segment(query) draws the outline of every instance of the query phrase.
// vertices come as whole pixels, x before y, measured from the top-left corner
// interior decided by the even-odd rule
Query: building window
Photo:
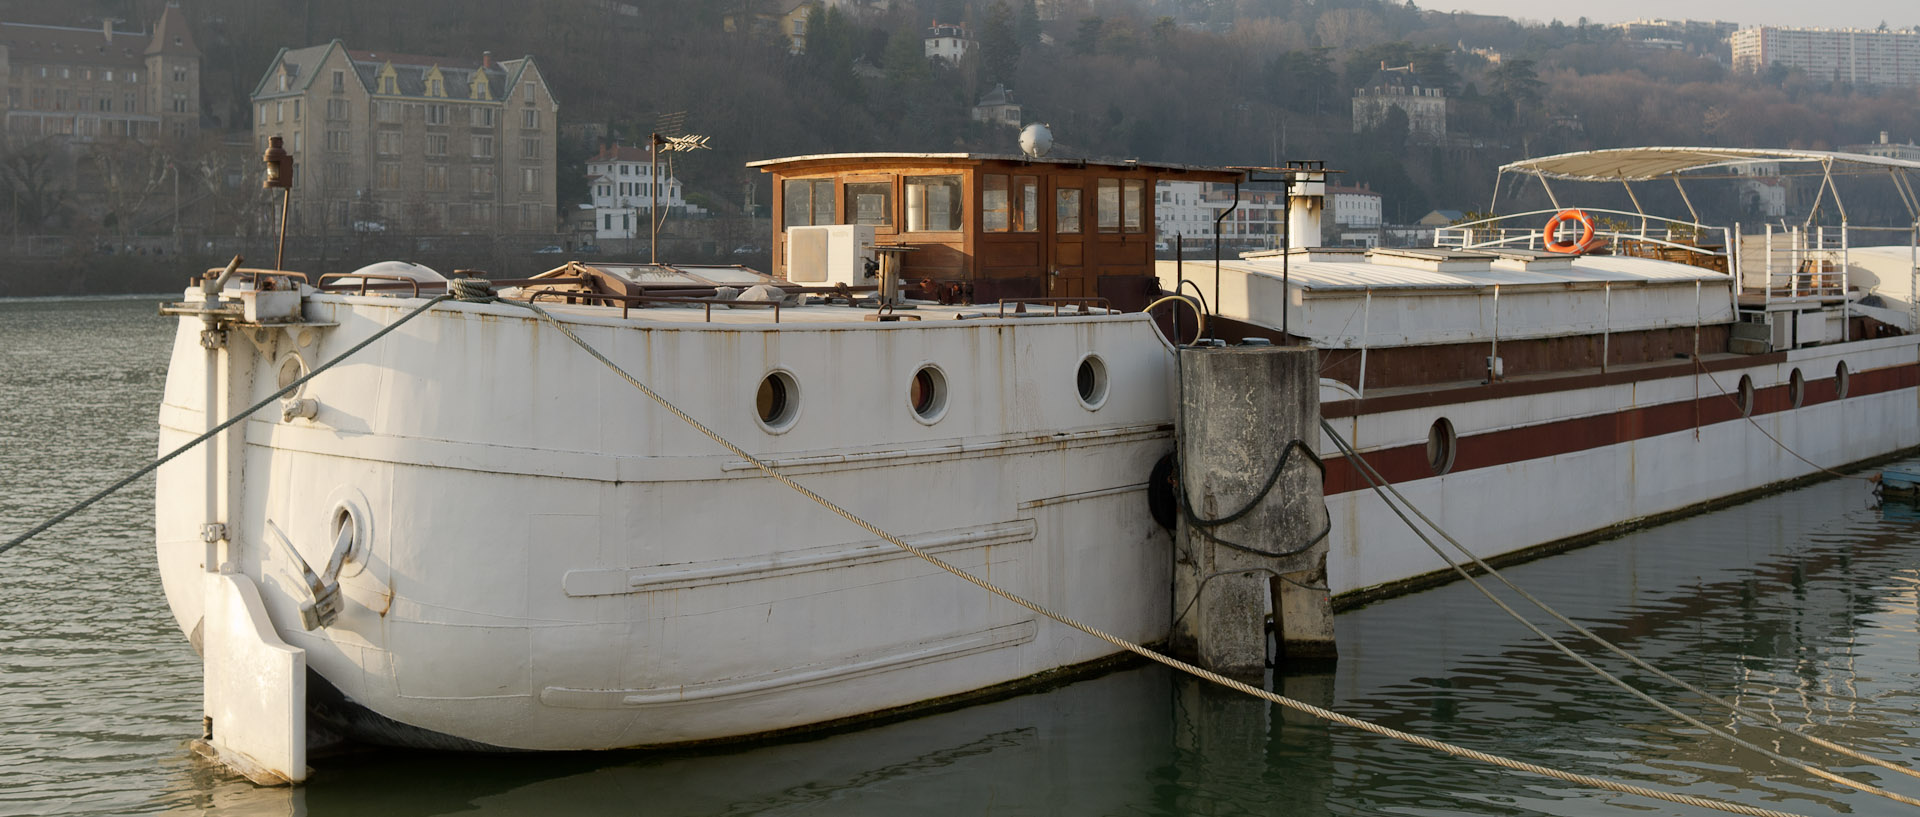
[[[1036,176],[1013,176],[1013,186],[1015,214],[1014,230],[1018,232],[1038,232],[1041,223],[1038,180]]]
[[[538,108],[530,108],[523,111],[523,128],[530,129],[538,128],[540,119]]]
[[[275,103],[275,115],[274,120],[277,124],[283,122],[285,118],[285,101],[280,101]]]
[[[326,134],[326,150],[330,152],[346,152],[350,150],[350,132],[345,130],[328,130]]]
[[[494,123],[494,110],[489,107],[477,107],[469,108],[470,125],[476,127],[492,127]]]
[[[490,135],[472,135],[471,140],[471,155],[475,158],[491,158],[494,154],[494,138]]]
[[[348,185],[346,165],[340,162],[331,161],[324,163],[322,178],[328,189],[344,189]]]
[[[344,70],[334,70],[332,73],[332,91],[338,93],[344,90]]]
[[[292,117],[295,122],[301,120],[301,110],[302,108],[300,99],[293,100]],[[181,105],[181,110],[184,111],[187,98],[185,94],[175,94]]]
[[[427,165],[425,169],[424,186],[427,191],[442,192],[448,190],[448,168],[444,165]]]
[[[380,162],[377,166],[377,186],[384,190],[395,190],[400,189],[400,164],[396,162]]]
[[[348,104],[346,99],[327,99],[327,118],[337,120],[343,120],[348,118]]]
[[[848,215],[850,223],[883,227],[891,227],[892,206],[891,201],[892,185],[891,181],[845,183],[845,211]]]
[[[430,104],[426,106],[425,116],[427,125],[443,125],[447,124],[448,118],[448,107],[444,104]]]
[[[534,159],[540,157],[541,153],[541,140],[538,138],[525,138],[523,142],[522,158]]]
[[[833,181],[829,179],[785,180],[783,190],[782,215],[782,229],[793,226],[829,225],[834,223]]]
[[[187,78],[187,69],[183,66],[178,66],[173,69],[173,80],[176,82],[184,82]]]
[[[395,123],[401,121],[402,108],[400,103],[392,101],[376,101],[375,106],[375,117],[378,122]]]
[[[431,156],[446,156],[448,152],[449,137],[445,134],[427,134],[425,141],[425,154]]]
[[[492,167],[472,167],[470,175],[470,191],[476,193],[491,193],[494,189],[494,173]]]
[[[523,193],[536,193],[540,191],[538,170],[535,168],[522,168],[523,181],[522,188]]]
[[[397,155],[401,152],[402,134],[398,131],[383,131],[377,132],[377,154],[382,155]]]

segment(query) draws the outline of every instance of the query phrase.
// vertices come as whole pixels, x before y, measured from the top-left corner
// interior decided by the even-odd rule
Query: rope
[[[92,496],[0,546],[0,554],[8,551],[121,489],[210,438],[238,423],[296,389],[318,375],[451,296],[442,295],[432,298],[411,312],[276,392],[171,452],[154,461]],[[208,406],[204,409],[210,413],[214,407]]]
[[[922,560],[1021,607],[1151,661],[1270,702],[1329,721],[1437,751],[1510,769],[1599,789],[1751,817],[1802,817],[1792,813],[1653,789],[1632,784],[1560,770],[1460,746],[1388,727],[1301,702],[1246,684],[1165,655],[1050,610],[935,557],[820,496],[713,431],[631,375],[544,310],[530,302],[500,301],[530,310],[657,404],[737,457],[751,464],[762,473],[859,527]]]
[[[1301,545],[1285,551],[1271,551],[1226,540],[1216,535],[1213,529],[1239,520],[1255,510],[1267,497],[1284,471],[1293,451],[1298,449],[1318,468],[1324,481],[1325,466],[1319,456],[1297,438],[1288,442],[1264,484],[1242,508],[1224,516],[1212,519],[1202,517],[1193,510],[1183,481],[1176,476],[1175,483],[1182,515],[1199,534],[1210,541],[1240,551],[1271,558],[1283,558],[1307,551],[1326,539],[1332,530],[1330,512],[1322,502],[1323,522],[1320,532]],[[1181,473],[1176,455],[1176,475]]]
[[[1710,370],[1706,369],[1700,357],[1696,354],[1692,357],[1697,367],[1715,386],[1720,393],[1734,403],[1737,408],[1742,408],[1743,417],[1755,428],[1780,448],[1809,466],[1838,478],[1874,482],[1871,478],[1843,473],[1811,461],[1786,445],[1762,426],[1752,417],[1751,412],[1740,406],[1739,401],[1722,387]]]
[[[1382,486],[1480,568],[1559,621],[1618,656],[1694,694],[1766,725],[1767,720],[1725,699],[1714,696],[1651,665],[1578,624],[1519,587],[1466,548],[1423,513],[1389,483],[1323,419],[1322,428],[1367,481],[1374,492],[1430,549],[1473,587],[1517,621],[1565,655],[1612,684],[1689,725],[1829,782],[1913,806],[1920,806],[1920,800],[1890,792],[1784,756],[1706,724],[1663,703],[1585,659],[1507,605],[1430,540],[1382,490]],[[1769,725],[1781,732],[1855,759],[1914,776],[1915,772],[1824,740],[1782,728],[1784,722],[1774,717]]]

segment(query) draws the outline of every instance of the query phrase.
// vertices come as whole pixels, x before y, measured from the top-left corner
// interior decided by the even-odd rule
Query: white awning
[[[1575,152],[1518,161],[1502,166],[1499,171],[1524,173],[1550,178],[1583,181],[1644,181],[1690,171],[1747,164],[1781,162],[1824,163],[1920,170],[1920,162],[1861,154],[1803,150],[1691,147],[1638,147]]]

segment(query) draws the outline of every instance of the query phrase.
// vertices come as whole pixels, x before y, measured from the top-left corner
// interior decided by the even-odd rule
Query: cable
[[[934,556],[827,500],[705,426],[630,374],[570,330],[547,311],[531,303],[505,300],[499,302],[528,309],[661,407],[764,474],[872,534],[953,575],[1024,608],[1114,646],[1160,664],[1306,714],[1448,754],[1594,788],[1753,817],[1802,817],[1786,812],[1653,789],[1632,784],[1560,770],[1471,749],[1390,728],[1305,703],[1208,671],[1084,624],[1003,589]]]
[[[323,364],[257,403],[94,495],[0,546],[0,553],[4,553],[74,515],[214,436],[247,418],[305,383],[441,302],[452,298],[453,294],[444,294],[433,298],[400,319],[375,333],[341,354]],[[204,410],[210,414],[214,408],[208,405]]]

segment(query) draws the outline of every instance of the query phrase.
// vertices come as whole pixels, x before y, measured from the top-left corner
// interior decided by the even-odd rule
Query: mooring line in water
[[[408,314],[262,400],[167,454],[125,477],[112,485],[5,543],[0,545],[0,553],[6,552],[123,488],[175,458],[254,414],[348,357],[358,352],[437,304],[454,296],[450,293],[435,297]],[[213,406],[205,406],[204,412],[213,412]]]
[[[1545,632],[1490,591],[1437,546],[1388,496],[1387,492],[1479,568],[1552,617],[1599,646],[1642,669],[1697,696],[1772,729],[1843,756],[1918,778],[1920,773],[1836,743],[1789,729],[1781,718],[1752,711],[1665,672],[1565,616],[1506,577],[1458,541],[1400,493],[1324,419],[1321,427],[1380,498],[1433,552],[1480,593],[1550,645],[1609,682],[1690,725],[1830,782],[1909,805],[1920,806],[1920,800],[1875,787],[1779,754],[1712,727],[1661,702],[1573,652],[1562,641]]]
[[[1815,462],[1801,455],[1759,424],[1752,414],[1750,410],[1742,409],[1743,418],[1781,449],[1809,466],[1838,478],[1871,482],[1877,482],[1873,478],[1843,473]],[[1700,372],[1706,375],[1720,393],[1734,403],[1736,407],[1740,407],[1739,400],[1726,390],[1706,367],[1697,353],[1692,359]]]
[[[1752,817],[1805,817],[1793,813],[1648,788],[1643,786],[1556,769],[1485,752],[1402,731],[1308,704],[1200,668],[1082,623],[1026,599],[929,554],[806,488],[703,424],[627,372],[545,310],[531,303],[503,300],[498,301],[531,310],[575,344],[676,417],[776,481],[861,528],[928,563],[1015,604],[1119,648],[1168,667],[1305,714],[1447,754],[1593,788]]]

